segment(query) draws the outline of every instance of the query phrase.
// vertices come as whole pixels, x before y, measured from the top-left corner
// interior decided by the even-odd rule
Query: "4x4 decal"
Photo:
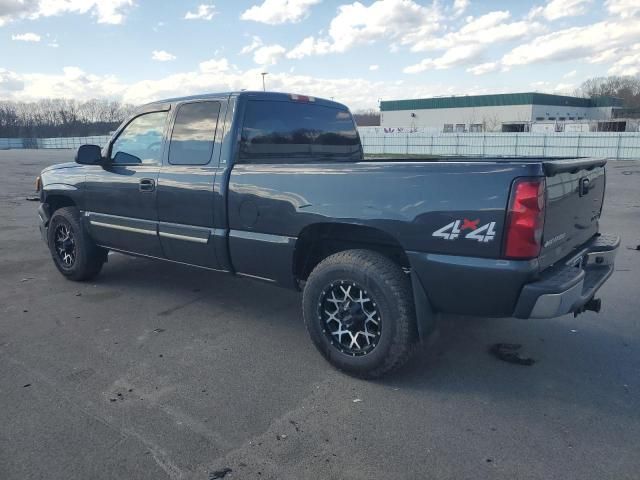
[[[432,233],[432,237],[442,238],[446,240],[455,240],[462,236],[463,238],[475,240],[479,242],[488,242],[494,240],[496,235],[495,228],[496,222],[492,222],[479,226],[480,220],[470,220],[465,218],[461,220],[456,220],[446,225]],[[464,230],[470,230],[465,235]]]

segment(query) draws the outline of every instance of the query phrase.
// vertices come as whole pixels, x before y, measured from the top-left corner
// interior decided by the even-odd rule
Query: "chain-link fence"
[[[359,131],[365,155],[406,155],[447,156],[560,157],[605,157],[613,159],[640,159],[640,133],[632,132],[606,133],[602,132],[574,133],[431,133],[410,130],[386,132],[378,127],[360,127]],[[0,149],[23,148],[76,149],[83,144],[93,144],[104,146],[109,140],[109,135],[88,137],[48,138],[38,139],[16,139],[0,138]]]
[[[38,139],[32,138],[0,138],[0,150],[3,149],[77,149],[80,145],[87,144],[93,144],[103,146],[109,141],[110,136],[90,136],[88,137],[72,137],[42,138]]]
[[[365,153],[372,155],[476,156],[535,157],[606,157],[614,159],[640,159],[640,133],[549,133],[545,134],[525,133],[490,133],[426,134],[422,132],[398,132],[382,133],[378,130],[370,131],[362,127],[359,131]]]

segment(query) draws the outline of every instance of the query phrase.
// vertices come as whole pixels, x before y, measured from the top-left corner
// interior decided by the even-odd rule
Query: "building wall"
[[[612,107],[573,107],[559,106],[533,105],[532,121],[537,121],[540,117],[545,120],[568,121],[572,116],[574,120],[582,119],[585,120],[602,120],[611,118],[612,112]]]
[[[613,112],[614,108],[609,106],[605,107],[595,107],[590,109],[589,116],[590,119],[599,120],[610,120],[613,116]]]
[[[580,119],[589,120],[603,120],[610,119],[612,115],[612,107],[581,107],[538,105],[511,105],[507,106],[468,107],[456,108],[443,108],[385,111],[381,111],[381,127],[420,127],[431,128],[442,131],[445,124],[452,124],[454,128],[458,124],[465,124],[465,130],[469,131],[471,124],[485,124],[486,131],[500,131],[502,123],[517,122],[531,122],[544,120],[569,121],[572,116],[574,121]],[[414,113],[415,117],[410,116]]]
[[[513,121],[531,122],[532,105],[510,105],[508,106],[474,107],[454,108],[411,110],[381,111],[381,126],[392,127],[422,127],[442,129],[445,124],[454,124],[465,124],[468,131],[470,124],[486,124],[488,130],[500,130],[502,122]],[[411,113],[415,113],[415,117],[411,117]]]

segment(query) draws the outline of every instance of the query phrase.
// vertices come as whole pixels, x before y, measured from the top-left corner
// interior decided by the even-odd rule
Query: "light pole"
[[[261,73],[262,77],[263,91],[266,91],[265,82],[265,76],[268,75],[268,72],[263,72]]]

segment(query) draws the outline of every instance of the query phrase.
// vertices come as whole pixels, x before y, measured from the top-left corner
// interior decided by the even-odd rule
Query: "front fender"
[[[76,185],[72,185],[63,183],[52,183],[43,186],[42,191],[49,193],[55,193],[59,191],[77,191],[80,189]]]

